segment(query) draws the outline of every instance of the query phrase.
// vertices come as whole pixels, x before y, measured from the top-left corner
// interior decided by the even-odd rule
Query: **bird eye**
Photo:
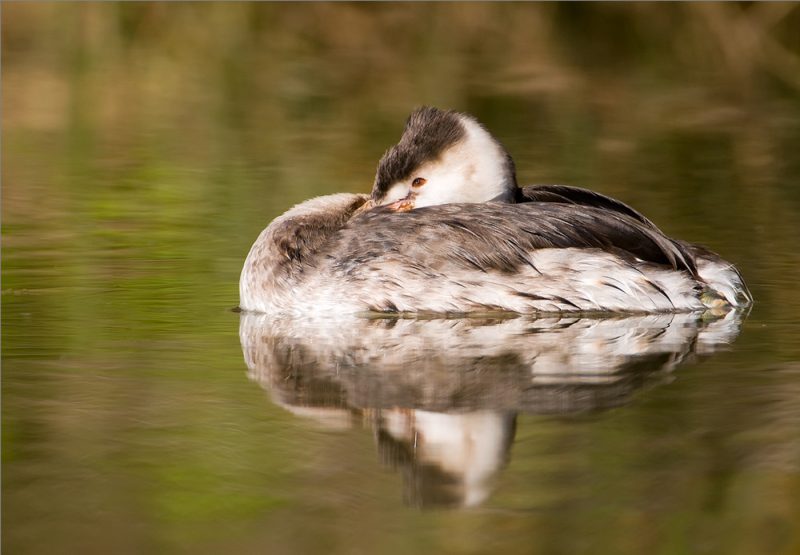
[[[419,187],[423,186],[426,182],[426,179],[421,177],[416,177],[412,182],[412,187]]]

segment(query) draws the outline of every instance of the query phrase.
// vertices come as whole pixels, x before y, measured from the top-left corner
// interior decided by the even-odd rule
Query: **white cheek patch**
[[[430,177],[425,178],[429,181],[416,194],[414,204],[416,208],[458,202],[472,202],[464,197],[463,192],[464,180],[458,172],[440,171],[438,172],[426,172]]]
[[[394,184],[388,189],[387,193],[381,202],[382,205],[389,204],[398,200],[405,198],[408,194],[411,188],[406,184],[398,182]]]

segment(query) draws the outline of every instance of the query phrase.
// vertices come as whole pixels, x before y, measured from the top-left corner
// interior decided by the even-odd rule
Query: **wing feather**
[[[555,202],[528,202],[520,204],[450,204],[423,208],[404,213],[395,213],[377,209],[353,218],[330,246],[335,252],[348,253],[338,264],[346,266],[355,261],[361,263],[391,253],[412,259],[423,264],[442,264],[440,258],[473,269],[511,273],[530,264],[530,254],[537,249],[556,248],[588,248],[604,250],[629,259],[636,259],[696,274],[694,262],[690,254],[656,228],[622,212],[598,207]]]

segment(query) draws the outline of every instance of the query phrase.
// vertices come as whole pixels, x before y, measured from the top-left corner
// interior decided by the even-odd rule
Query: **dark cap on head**
[[[422,107],[415,110],[409,117],[399,143],[387,150],[379,162],[372,193],[372,200],[380,201],[386,194],[391,185],[410,177],[412,172],[421,165],[437,158],[448,148],[456,144],[465,137],[466,131],[461,121],[461,116],[458,112],[441,110],[434,107]]]

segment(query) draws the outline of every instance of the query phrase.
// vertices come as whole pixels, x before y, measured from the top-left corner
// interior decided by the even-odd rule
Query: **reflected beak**
[[[415,204],[415,197],[414,193],[409,193],[409,195],[404,198],[384,206],[385,208],[391,211],[396,212],[405,212],[410,211],[414,208]]]

